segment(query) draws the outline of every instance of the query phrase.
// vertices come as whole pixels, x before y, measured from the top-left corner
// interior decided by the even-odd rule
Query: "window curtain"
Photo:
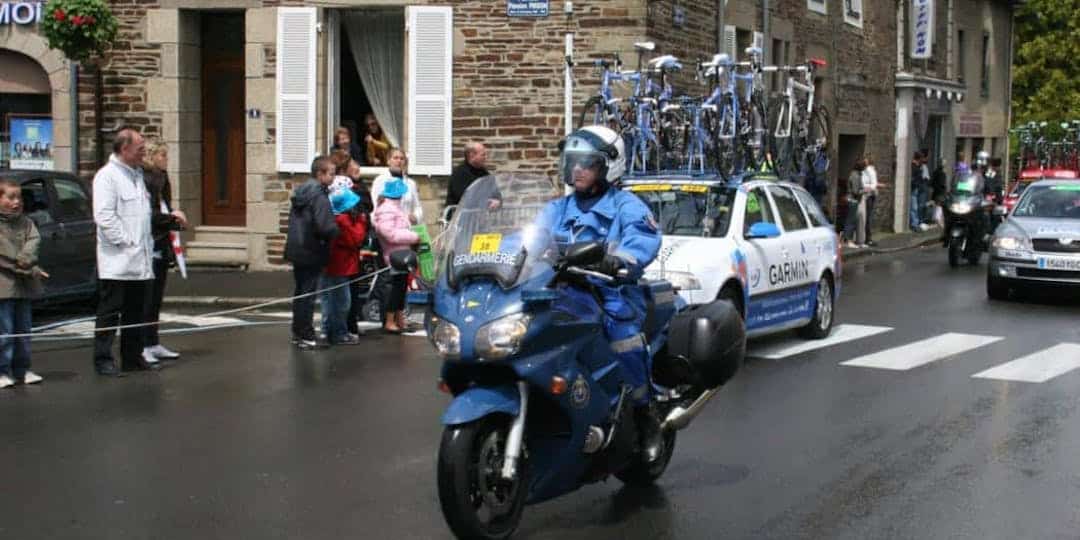
[[[357,70],[374,113],[392,145],[396,147],[401,146],[403,128],[404,104],[404,12],[399,10],[350,11],[344,15],[344,24]],[[349,95],[342,98],[349,99]]]

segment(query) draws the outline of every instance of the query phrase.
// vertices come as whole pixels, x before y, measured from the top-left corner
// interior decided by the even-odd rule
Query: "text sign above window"
[[[0,2],[0,25],[7,25],[11,24],[20,25],[29,25],[41,22],[43,2]]]
[[[550,0],[507,0],[507,15],[510,17],[545,17],[549,16]]]
[[[911,7],[911,34],[912,38],[910,55],[911,59],[931,59],[934,34],[934,0],[912,0]]]

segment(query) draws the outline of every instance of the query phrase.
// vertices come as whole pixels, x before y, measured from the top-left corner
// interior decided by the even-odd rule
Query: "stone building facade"
[[[281,267],[290,191],[307,177],[307,162],[330,145],[334,127],[356,113],[356,101],[375,102],[357,82],[348,25],[388,19],[397,30],[390,53],[401,56],[390,69],[398,78],[397,141],[411,153],[409,172],[420,187],[427,221],[438,219],[447,176],[465,142],[479,139],[490,147],[493,169],[554,175],[558,141],[565,131],[564,98],[565,35],[572,32],[576,69],[573,103],[580,106],[598,85],[587,61],[620,52],[630,64],[634,41],[657,41],[659,54],[673,54],[691,62],[723,49],[738,57],[752,43],[764,47],[767,63],[794,63],[817,56],[829,62],[817,77],[818,102],[829,110],[832,122],[830,186],[827,209],[840,219],[845,174],[858,155],[874,154],[883,183],[905,189],[892,173],[904,174],[904,160],[895,158],[900,79],[908,70],[897,44],[905,24],[898,3],[845,0],[731,0],[725,3],[678,0],[578,0],[568,16],[563,0],[551,0],[547,16],[511,17],[503,0],[325,0],[321,2],[290,0],[109,0],[122,27],[99,77],[94,66],[79,68],[77,110],[61,93],[72,77],[68,63],[44,45],[31,26],[0,30],[0,46],[38,58],[55,89],[52,111],[57,127],[57,166],[90,176],[119,126],[132,125],[169,144],[174,197],[195,223],[186,240],[191,261],[262,269]],[[895,205],[878,203],[877,223],[887,223],[906,209],[898,193]],[[678,76],[678,86],[689,94],[702,92],[688,70]],[[937,5],[977,5],[998,3],[978,0],[939,0]],[[74,127],[79,141],[73,154],[62,146]],[[927,63],[926,69],[944,69],[945,59]],[[990,115],[982,126],[995,127],[998,116]],[[102,100],[97,103],[94,90],[100,79]]]

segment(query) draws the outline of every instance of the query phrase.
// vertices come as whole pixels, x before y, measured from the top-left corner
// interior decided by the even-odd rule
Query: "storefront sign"
[[[507,0],[507,15],[511,17],[547,17],[549,14],[550,5],[550,0]]]
[[[50,117],[9,115],[10,144],[9,151],[11,169],[53,170],[54,166],[53,157],[53,121]]]
[[[911,34],[912,38],[910,55],[911,59],[927,59],[931,57],[934,34],[934,0],[911,0]]]
[[[957,120],[957,136],[966,137],[980,137],[983,133],[983,122],[982,115],[978,113],[963,113],[958,115]]]
[[[41,22],[43,2],[9,2],[5,1],[0,3],[0,25],[7,25],[11,24],[20,25],[29,25]]]

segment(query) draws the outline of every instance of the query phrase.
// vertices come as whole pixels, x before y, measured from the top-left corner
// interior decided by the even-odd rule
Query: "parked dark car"
[[[0,170],[0,178],[12,179],[21,184],[25,213],[35,222],[42,240],[39,256],[40,266],[52,276],[45,283],[44,293],[34,306],[69,301],[94,300],[96,288],[96,237],[89,186],[74,175],[54,171]]]

